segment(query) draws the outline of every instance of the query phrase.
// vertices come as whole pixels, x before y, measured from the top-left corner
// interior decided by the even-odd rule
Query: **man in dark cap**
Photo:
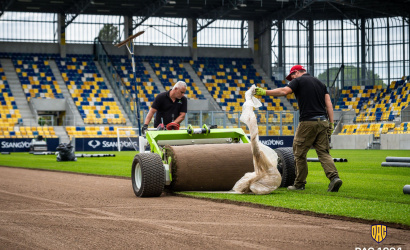
[[[333,108],[330,97],[326,87],[321,81],[307,73],[304,67],[300,65],[296,65],[291,68],[289,75],[285,78],[289,81],[288,86],[271,90],[265,90],[261,88],[256,88],[256,95],[280,96],[284,96],[289,94],[294,93],[298,102],[300,113],[299,124],[297,128],[293,143],[293,150],[296,166],[296,178],[293,186],[289,186],[287,190],[304,190],[308,173],[308,168],[306,155],[311,147],[313,146],[317,152],[318,158],[330,183],[328,187],[328,192],[337,192],[342,185],[342,181],[339,177],[339,175],[329,151],[330,147],[329,142],[329,138],[333,132],[334,127],[333,118]]]

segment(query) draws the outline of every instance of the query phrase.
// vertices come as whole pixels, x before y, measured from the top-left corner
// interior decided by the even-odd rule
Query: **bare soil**
[[[165,194],[157,198],[137,198],[133,193],[130,179],[87,175],[4,167],[0,167],[0,249],[321,249],[343,249],[368,248],[410,249],[410,230],[388,227],[386,240],[379,244],[371,238],[371,223],[367,223],[325,218],[244,205],[212,201]]]

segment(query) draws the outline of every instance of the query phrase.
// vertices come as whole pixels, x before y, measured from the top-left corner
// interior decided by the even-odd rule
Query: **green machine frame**
[[[210,130],[204,126],[201,131],[208,131],[200,134],[193,132],[189,134],[190,128],[182,130],[158,131],[148,131],[146,134],[146,138],[151,148],[151,152],[160,155],[163,159],[164,152],[161,146],[168,145],[189,145],[209,143],[221,143],[228,139],[232,143],[239,143],[240,141],[243,143],[250,143],[249,139],[241,128],[215,129]]]
[[[250,143],[249,139],[241,128],[230,128],[220,129],[216,128],[210,129],[205,125],[201,128],[193,128],[190,124],[187,129],[175,130],[147,130],[145,137],[140,137],[139,143],[140,147],[140,153],[135,156],[132,166],[132,180],[134,192],[138,197],[148,197],[159,196],[165,187],[171,184],[172,180],[171,166],[172,156],[168,155],[165,146],[193,145],[204,144],[220,144],[243,143]],[[144,151],[148,143],[150,146],[150,151]]]

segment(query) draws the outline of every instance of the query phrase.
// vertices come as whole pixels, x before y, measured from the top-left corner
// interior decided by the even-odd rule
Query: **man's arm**
[[[327,93],[325,96],[325,102],[327,113],[329,118],[329,122],[333,123],[334,116],[332,103],[330,97],[329,93],[328,95]]]
[[[145,120],[144,125],[148,125],[150,122],[153,116],[157,111],[156,109],[152,108],[151,107],[147,115]]]
[[[256,95],[265,95],[278,97],[279,96],[285,96],[292,93],[293,91],[291,88],[286,86],[287,87],[278,88],[271,90],[265,90],[260,88],[256,88]]]
[[[184,120],[186,113],[184,112],[180,112],[180,114],[174,121],[174,122],[179,124]]]

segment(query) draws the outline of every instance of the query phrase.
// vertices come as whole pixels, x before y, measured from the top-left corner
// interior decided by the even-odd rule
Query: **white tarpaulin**
[[[233,190],[240,193],[247,193],[252,192],[256,194],[269,194],[280,186],[281,182],[281,175],[277,168],[277,159],[278,157],[275,151],[259,142],[258,127],[256,118],[253,109],[262,106],[261,102],[253,96],[255,92],[255,85],[252,86],[245,94],[245,102],[243,105],[242,114],[240,118],[240,121],[246,124],[249,129],[251,137],[251,147],[253,156],[254,172],[247,173],[234,185]]]

